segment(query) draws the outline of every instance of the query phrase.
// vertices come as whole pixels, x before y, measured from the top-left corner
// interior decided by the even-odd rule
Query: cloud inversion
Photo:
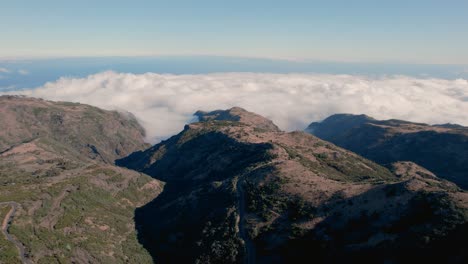
[[[310,122],[320,120],[334,113],[366,114],[379,119],[395,118],[426,123],[445,123],[449,122],[468,125],[468,81],[463,79],[451,80],[429,78],[421,79],[404,76],[396,76],[375,78],[349,75],[226,73],[198,75],[175,75],[150,73],[142,74],[133,74],[110,72],[103,72],[83,78],[63,78],[46,84],[42,87],[21,92],[25,95],[53,100],[81,102],[104,108],[130,111],[136,115],[147,130],[148,140],[154,143],[178,132],[193,118],[192,114],[197,110],[225,109],[234,106],[240,106],[271,119],[281,128],[287,130],[304,129]]]

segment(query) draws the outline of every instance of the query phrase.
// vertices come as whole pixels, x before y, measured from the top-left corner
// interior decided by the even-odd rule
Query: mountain
[[[37,99],[14,96],[0,96],[0,106],[1,120],[3,128],[0,132],[0,153],[12,147],[26,142],[39,139],[44,140],[50,140],[63,147],[71,148],[76,152],[89,158],[96,159],[107,162],[112,162],[117,158],[121,158],[135,151],[148,146],[144,141],[145,133],[143,129],[132,114],[112,111],[105,111],[98,108],[83,104],[66,102],[53,102]]]
[[[320,122],[311,123],[306,130],[316,136],[357,153],[380,164],[386,165],[398,161],[412,161],[430,170],[440,177],[454,182],[463,188],[468,189],[468,127],[450,124],[440,125],[430,125],[397,120],[390,120],[380,121],[364,115],[337,114],[331,116]]]
[[[464,263],[468,260],[466,249],[468,233],[468,195],[452,183],[439,178],[428,170],[410,162],[396,162],[388,169],[349,151],[304,132],[282,132],[269,120],[240,108],[210,112],[197,112],[200,121],[185,126],[182,132],[145,150],[136,152],[115,162],[119,165],[147,174],[166,183],[163,192],[149,203],[136,209],[135,222],[139,240],[157,262],[166,263],[340,263],[344,262],[405,263],[417,261]]]
[[[393,163],[385,167],[305,132],[283,132],[270,120],[241,108],[195,113],[199,121],[186,125],[182,132],[152,147],[144,142],[144,130],[131,114],[104,110],[87,105],[14,96],[0,96],[0,217],[2,235],[0,239],[0,263],[233,263],[298,263],[306,261],[322,263],[345,262],[383,262],[404,263],[417,261],[463,263],[468,260],[466,249],[468,234],[468,193],[424,167],[408,161]],[[391,120],[408,130],[427,125]],[[463,127],[448,124],[432,127],[438,130],[464,130]],[[364,115],[348,122],[365,124],[376,121]],[[331,132],[342,129],[343,122],[336,121]]]
[[[235,121],[255,127],[258,130],[262,130],[281,131],[272,121],[265,118],[259,115],[245,110],[239,107],[234,107],[227,110],[220,110],[209,112],[201,111],[197,111],[194,115],[198,118],[200,122],[209,121]]]
[[[0,96],[0,221],[4,234],[0,238],[0,263],[149,263],[153,260],[148,253],[138,242],[133,219],[135,209],[154,199],[162,190],[164,184],[141,173],[115,166],[114,160],[149,146],[144,141],[144,130],[131,114],[103,110],[87,105],[64,102],[54,102],[38,99],[14,96]]]

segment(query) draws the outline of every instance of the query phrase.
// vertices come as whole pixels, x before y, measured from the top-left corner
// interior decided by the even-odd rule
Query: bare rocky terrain
[[[458,125],[451,124],[437,125],[430,125],[399,120],[376,120],[370,117],[362,115],[338,114],[329,117],[322,121],[313,123],[305,130],[318,137],[331,142],[339,146],[357,153],[380,164],[388,167],[392,163],[398,161],[412,161],[428,169],[440,177],[451,181],[466,189],[468,188],[468,128]]]
[[[380,263],[439,262],[462,263],[468,260],[465,250],[467,244],[468,194],[452,183],[438,177],[428,170],[412,162],[396,162],[386,168],[356,154],[304,132],[282,132],[268,120],[238,107],[224,111],[197,112],[200,121],[186,126],[182,132],[144,151],[139,151],[117,161],[118,165],[142,172],[166,183],[164,190],[155,200],[136,210],[135,218],[139,239],[157,262],[188,263],[294,263],[313,262],[320,263],[367,262]]]

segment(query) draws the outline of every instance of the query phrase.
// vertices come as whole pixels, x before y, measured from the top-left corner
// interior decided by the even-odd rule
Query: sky
[[[114,56],[183,55],[203,55],[284,59],[302,61],[306,60],[356,62],[410,63],[423,64],[468,64],[468,35],[465,31],[468,27],[468,1],[464,0],[411,0],[378,1],[374,0],[284,1],[243,0],[231,1],[208,0],[188,1],[174,0],[170,1],[114,0],[110,1],[24,0],[0,0],[0,58],[75,57]]]
[[[57,101],[69,101],[89,104],[106,109],[132,112],[147,130],[148,142],[155,143],[179,132],[185,124],[194,120],[193,113],[198,110],[215,110],[239,106],[270,118],[284,131],[303,130],[311,121],[319,121],[335,113],[367,114],[379,119],[400,119],[431,124],[456,123],[468,126],[466,115],[468,109],[468,0],[395,0],[389,1],[367,0],[289,1],[241,0],[232,1],[210,0],[187,1],[57,0],[0,0],[0,94],[17,94]]]

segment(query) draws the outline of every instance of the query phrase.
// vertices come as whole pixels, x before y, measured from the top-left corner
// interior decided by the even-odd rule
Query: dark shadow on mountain
[[[206,263],[234,263],[242,261],[243,247],[232,227],[237,225],[234,212],[237,201],[233,179],[251,165],[269,159],[270,144],[252,144],[239,142],[219,132],[210,132],[196,136],[180,145],[181,134],[150,148],[152,152],[162,148],[166,149],[164,155],[152,163],[148,158],[148,153],[138,152],[116,162],[119,166],[125,166],[148,174],[155,178],[166,182],[164,190],[155,200],[135,210],[134,219],[139,241],[152,255],[154,262],[161,263],[193,263],[197,260]],[[217,241],[221,241],[218,246]]]
[[[468,189],[468,179],[467,175],[468,167],[468,151],[468,137],[461,135],[447,133],[445,134],[432,131],[423,131],[421,132],[398,135],[385,142],[367,150],[360,150],[356,152],[378,163],[383,164],[389,164],[393,162],[404,160],[414,162],[426,168],[440,177],[452,181],[464,189]]]
[[[337,198],[316,209],[316,211],[328,214],[322,222],[306,234],[276,248],[265,247],[259,252],[277,261],[268,263],[308,263],[312,262],[317,263],[467,263],[468,255],[466,248],[468,241],[468,225],[464,220],[464,212],[456,207],[445,192],[432,193],[421,191],[411,193],[407,203],[399,203],[400,197],[410,194],[405,189],[403,183],[378,186],[360,195],[346,199]],[[342,208],[351,207],[359,204],[363,204],[352,217],[348,217],[340,210],[334,212],[331,208]],[[365,204],[382,195],[382,206],[375,210],[365,208]],[[259,245],[265,245],[264,236],[255,241]],[[381,235],[381,240],[374,243],[370,242],[374,239],[378,240],[377,234]]]

